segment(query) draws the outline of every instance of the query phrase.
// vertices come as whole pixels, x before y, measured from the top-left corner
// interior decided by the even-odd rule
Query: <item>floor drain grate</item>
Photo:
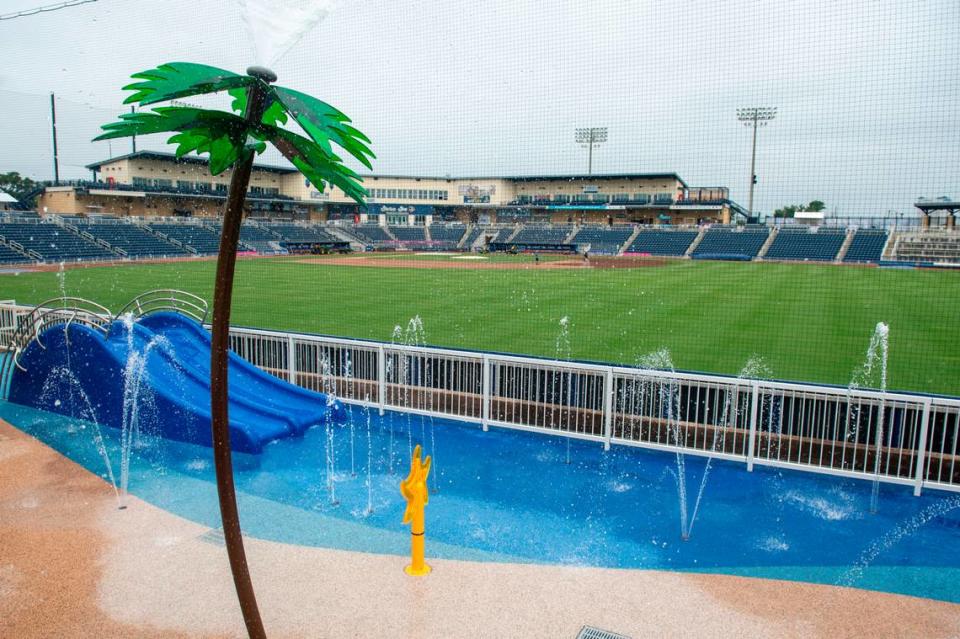
[[[201,541],[212,545],[221,546],[225,546],[225,541],[222,528],[211,528],[197,538]]]
[[[583,626],[577,636],[577,639],[631,639],[625,635],[620,634],[590,626]]]

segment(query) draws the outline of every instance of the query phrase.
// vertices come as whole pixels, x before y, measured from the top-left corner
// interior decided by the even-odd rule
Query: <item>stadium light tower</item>
[[[588,155],[588,175],[592,175],[592,155],[594,147],[607,141],[607,137],[608,131],[607,127],[589,127],[585,128],[575,128],[575,139],[578,144],[585,148],[589,148]]]
[[[751,218],[753,214],[754,188],[757,182],[755,170],[755,162],[757,135],[757,129],[762,126],[766,126],[768,122],[773,120],[776,115],[777,107],[753,107],[749,108],[737,108],[737,114],[738,120],[744,123],[744,125],[753,129],[753,134],[751,160],[748,211]]]

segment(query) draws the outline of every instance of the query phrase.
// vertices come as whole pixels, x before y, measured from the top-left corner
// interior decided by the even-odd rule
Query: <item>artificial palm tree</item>
[[[277,75],[263,67],[249,67],[246,76],[200,64],[173,62],[131,76],[138,81],[123,88],[135,92],[124,101],[146,106],[185,97],[227,91],[234,97],[232,107],[236,113],[179,106],[154,107],[151,111],[122,114],[119,121],[104,125],[99,140],[159,133],[174,133],[167,141],[177,145],[177,157],[192,152],[209,154],[209,168],[214,176],[233,169],[225,209],[217,263],[212,326],[211,371],[211,430],[220,508],[226,548],[245,623],[250,637],[265,637],[244,552],[234,486],[229,430],[227,356],[233,278],[243,209],[254,157],[272,144],[321,192],[331,185],[339,188],[349,197],[362,204],[366,194],[360,177],[343,163],[332,147],[336,145],[370,169],[373,156],[367,137],[350,125],[350,119],[338,110],[317,99],[297,91],[272,85]],[[292,117],[307,136],[282,128]]]

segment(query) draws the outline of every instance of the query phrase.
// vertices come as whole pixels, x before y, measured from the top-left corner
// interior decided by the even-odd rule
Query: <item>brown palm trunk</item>
[[[235,166],[231,179],[220,241],[215,284],[212,329],[211,366],[211,424],[213,449],[223,532],[231,569],[239,602],[249,637],[259,639],[266,636],[258,608],[243,544],[235,491],[230,440],[228,405],[228,369],[229,325],[235,264],[244,204],[255,154],[251,152]],[[266,95],[260,83],[255,83],[249,88],[246,118],[248,123],[255,123],[261,119],[266,106]],[[247,73],[269,82],[275,81],[276,76],[267,70],[251,67]]]

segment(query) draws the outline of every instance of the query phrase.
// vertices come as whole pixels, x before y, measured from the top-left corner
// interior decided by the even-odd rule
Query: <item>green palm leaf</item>
[[[303,173],[306,178],[321,192],[325,190],[326,183],[339,187],[348,197],[363,205],[366,192],[362,185],[362,179],[358,174],[342,163],[338,157],[332,156],[310,139],[278,127],[261,127],[261,131],[280,152]]]
[[[269,125],[284,124],[288,123],[288,116],[281,103],[277,100],[275,95],[271,91],[268,95],[269,103],[265,110],[262,118],[262,122]],[[245,114],[247,103],[247,88],[240,88],[227,91],[234,98],[231,104],[231,108],[239,115]]]
[[[257,144],[252,148],[247,146],[246,122],[240,117],[228,112],[182,107],[161,107],[149,112],[121,114],[120,121],[107,124],[101,128],[106,132],[97,137],[94,141],[166,132],[176,133],[167,142],[177,145],[176,153],[178,157],[190,152],[208,153],[210,157],[210,172],[215,175],[221,173],[234,164],[244,150],[263,150],[263,144]]]
[[[348,124],[351,120],[343,113],[326,103],[301,92],[281,87],[269,87],[273,93],[289,114],[293,116],[304,130],[328,156],[335,157],[329,142],[334,142],[367,167],[372,169],[371,159],[376,157],[367,145],[371,142],[364,134]]]
[[[138,102],[143,105],[199,94],[226,91],[234,98],[231,106],[238,113],[183,107],[158,107],[149,112],[121,114],[119,121],[104,125],[96,141],[156,133],[173,133],[167,142],[177,145],[177,157],[190,153],[209,154],[210,173],[219,174],[241,160],[264,151],[267,143],[271,143],[321,191],[328,185],[338,186],[349,197],[363,205],[366,193],[360,176],[344,164],[331,145],[336,144],[368,168],[372,168],[371,160],[375,156],[368,146],[370,140],[350,124],[350,119],[337,109],[315,98],[294,90],[272,86],[255,77],[240,75],[210,66],[175,61],[131,76],[139,81],[123,88],[136,92],[124,102]],[[259,82],[267,103],[259,123],[249,123],[245,117],[249,87]],[[309,137],[280,128],[288,121],[288,114],[293,116]]]
[[[134,74],[132,78],[142,80],[123,87],[124,90],[136,91],[123,102],[146,105],[188,96],[210,93],[248,86],[258,80],[250,76],[236,74],[229,71],[206,65],[178,62],[173,62],[160,65],[154,69]]]

